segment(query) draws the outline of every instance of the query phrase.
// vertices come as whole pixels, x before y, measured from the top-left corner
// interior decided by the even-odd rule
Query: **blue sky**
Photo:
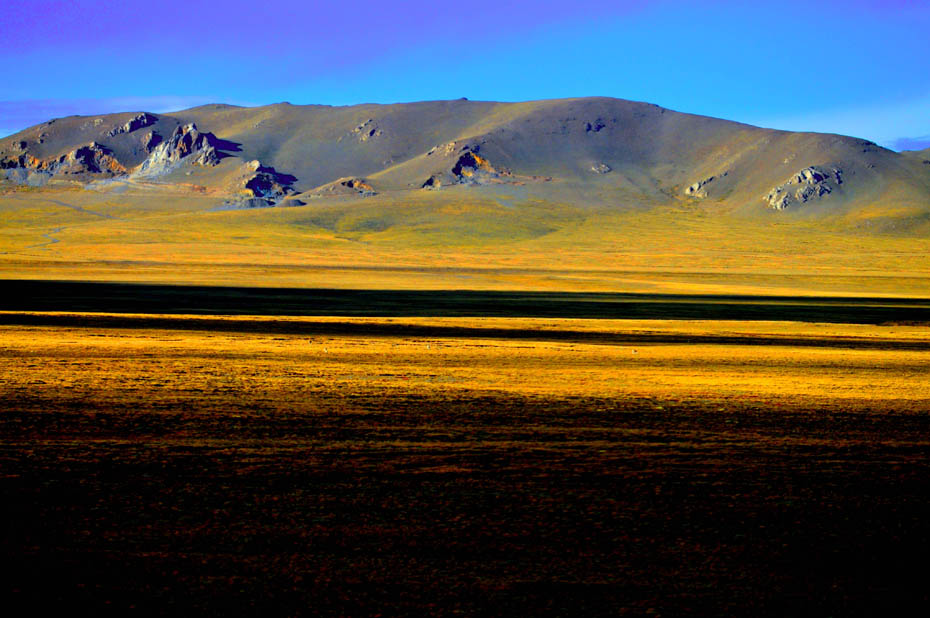
[[[40,0],[3,7],[0,22],[6,60],[0,82],[0,135],[58,116],[130,110],[167,111],[212,101],[254,105],[275,102],[345,104],[457,98],[512,100],[598,95],[648,101],[673,109],[784,129],[835,132],[864,137],[890,147],[930,147],[930,2],[860,0],[774,3],[592,0],[517,2],[474,0],[466,4],[418,1],[370,2],[185,1]]]

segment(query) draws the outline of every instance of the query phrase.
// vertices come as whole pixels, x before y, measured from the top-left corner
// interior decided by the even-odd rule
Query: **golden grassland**
[[[240,398],[257,397],[280,406],[297,406],[320,393],[420,392],[451,400],[478,392],[547,397],[655,398],[720,403],[750,399],[796,405],[884,406],[924,411],[930,403],[930,334],[926,327],[806,324],[777,322],[743,322],[436,318],[432,319],[322,318],[274,318],[273,323],[287,325],[299,333],[236,332],[237,326],[268,318],[221,318],[232,332],[197,330],[198,317],[175,316],[183,330],[146,330],[147,316],[131,316],[134,328],[1,327],[3,390],[29,389],[36,396],[51,393],[107,400],[131,396],[153,402],[186,395],[205,403],[235,391]],[[371,328],[371,334],[337,334],[341,323]],[[419,327],[414,337],[402,335],[405,326]],[[578,334],[578,339],[552,337],[567,331]],[[467,336],[456,336],[456,329],[466,329]]]
[[[871,234],[830,221],[780,217],[768,212],[752,219],[723,209],[720,204],[656,204],[647,209],[595,208],[573,205],[568,194],[563,204],[456,188],[436,192],[385,194],[370,198],[321,200],[299,208],[214,211],[223,201],[217,197],[127,189],[123,192],[48,188],[32,190],[15,189],[0,195],[0,276],[7,278],[65,279],[232,285],[404,289],[484,289],[831,295],[930,296],[930,275],[926,261],[930,240],[919,235]]]

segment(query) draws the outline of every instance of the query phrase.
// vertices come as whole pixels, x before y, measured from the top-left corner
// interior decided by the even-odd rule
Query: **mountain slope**
[[[761,217],[840,218],[856,226],[863,220],[887,217],[921,226],[930,212],[930,168],[919,155],[895,153],[860,139],[836,135],[777,131],[667,110],[650,104],[607,98],[584,98],[516,103],[473,102],[465,100],[340,107],[279,104],[255,108],[209,105],[169,114],[127,113],[53,120],[0,140],[0,164],[9,182],[38,185],[65,182],[101,188],[101,181],[150,187],[186,187],[227,198],[232,206],[302,205],[311,200],[357,200],[384,192],[449,191],[449,186],[484,187],[482,193],[608,209],[675,203],[697,204],[740,217]]]

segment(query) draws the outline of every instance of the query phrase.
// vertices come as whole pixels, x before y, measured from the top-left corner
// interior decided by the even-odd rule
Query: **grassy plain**
[[[0,552],[18,571],[3,588],[39,606],[107,608],[152,613],[615,615],[619,614],[872,615],[928,600],[920,573],[908,568],[930,551],[930,423],[929,240],[913,228],[872,230],[865,221],[748,215],[721,202],[624,205],[623,194],[576,196],[555,186],[543,199],[529,188],[386,192],[372,198],[320,200],[298,208],[221,210],[223,200],[208,193],[114,184],[97,190],[6,188],[0,201],[0,367],[0,502],[6,507]]]
[[[76,604],[158,613],[169,609],[349,615],[377,613],[617,614],[867,615],[928,601],[921,574],[909,565],[930,550],[930,334],[926,327],[777,322],[467,318],[369,318],[231,317],[0,313],[0,497],[7,507],[1,550],[19,571],[3,584],[39,605]]]
[[[371,198],[319,200],[298,208],[216,211],[223,201],[216,197],[149,190],[10,189],[0,197],[0,277],[11,278],[327,288],[618,291],[662,293],[860,295],[930,297],[930,274],[925,263],[930,244],[926,235],[856,227],[856,221],[790,219],[766,212],[749,218],[720,203],[659,203],[641,207],[625,206],[621,198],[610,206],[582,207],[568,189],[562,201],[536,198],[530,189],[514,187],[511,195],[480,187],[454,187],[438,192],[388,192]],[[601,205],[607,196],[584,196]]]

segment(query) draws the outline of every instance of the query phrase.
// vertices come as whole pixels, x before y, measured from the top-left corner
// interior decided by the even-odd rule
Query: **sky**
[[[782,129],[839,133],[862,137],[894,149],[930,147],[930,1],[876,0],[754,2],[658,0],[489,1],[443,3],[418,0],[371,1],[183,0],[33,0],[0,6],[0,33],[5,57],[0,80],[0,136],[58,116],[142,110],[161,113],[214,101],[252,106],[280,102],[339,105],[461,98],[507,101],[599,95],[651,102],[667,108]]]

